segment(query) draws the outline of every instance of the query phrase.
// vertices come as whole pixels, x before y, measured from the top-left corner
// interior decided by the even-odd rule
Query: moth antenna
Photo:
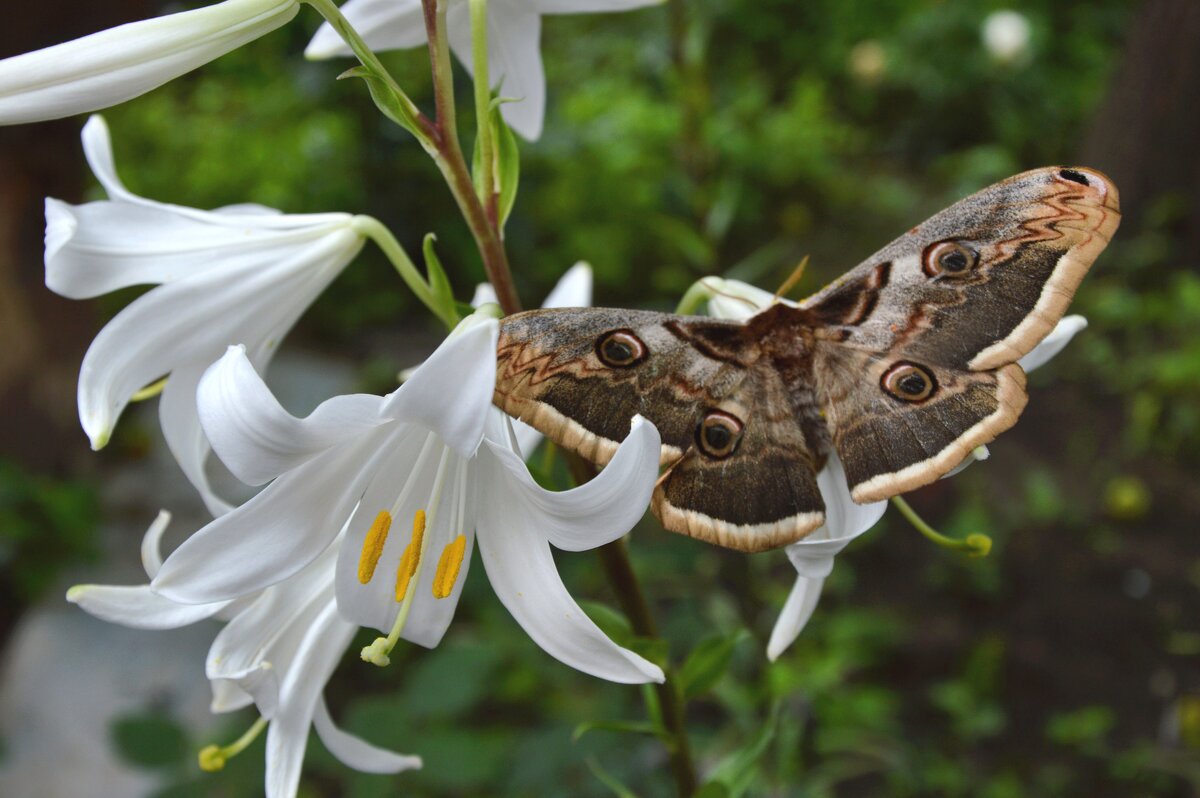
[[[810,259],[808,254],[806,254],[787,279],[783,282],[774,295],[774,300],[777,301],[788,294],[799,282],[802,278]]]

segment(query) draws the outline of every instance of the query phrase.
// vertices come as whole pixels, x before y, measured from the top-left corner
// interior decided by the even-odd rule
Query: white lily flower
[[[250,593],[293,576],[329,548],[342,526],[348,531],[338,546],[336,589],[339,610],[347,620],[389,633],[363,652],[366,660],[386,665],[389,651],[401,637],[429,648],[439,643],[455,611],[476,536],[486,571],[497,595],[529,635],[552,656],[584,672],[617,682],[638,683],[663,679],[660,668],[611,642],[569,596],[555,568],[549,545],[572,551],[594,548],[622,536],[644,513],[657,473],[659,437],[653,426],[638,419],[613,461],[592,483],[558,494],[536,486],[516,451],[504,415],[490,405],[495,379],[496,320],[476,314],[468,318],[400,388],[388,396],[335,396],[302,420],[288,414],[271,395],[240,348],[234,348],[209,370],[198,388],[201,419],[215,450],[235,475],[250,484],[272,483],[254,498],[200,530],[167,559],[151,586],[158,594],[183,603],[214,603]]]
[[[48,198],[46,202],[46,284],[53,291],[69,298],[87,298],[131,285],[160,284],[127,306],[100,331],[83,359],[78,388],[80,420],[95,449],[105,445],[122,410],[140,388],[168,376],[159,407],[163,431],[171,451],[214,515],[227,511],[228,505],[211,491],[203,468],[208,449],[196,414],[195,389],[205,368],[220,357],[231,343],[244,343],[255,367],[264,369],[279,343],[305,309],[360,251],[364,241],[353,215],[342,213],[287,215],[259,206],[237,206],[211,212],[147,200],[130,192],[116,175],[108,128],[98,115],[85,124],[82,137],[86,158],[110,199],[76,206]]]
[[[314,728],[326,747],[344,764],[369,773],[394,773],[421,767],[421,758],[383,750],[339,729],[332,720],[322,695],[324,688],[353,637],[356,627],[338,615],[334,598],[335,549],[330,549],[288,580],[236,601],[193,605],[177,604],[152,592],[148,585],[130,586],[81,585],[68,591],[68,600],[104,620],[136,628],[173,629],[214,616],[228,621],[210,647],[206,669],[213,691],[212,712],[232,712],[254,703],[262,718],[239,744],[225,749],[211,747],[201,754],[207,769],[219,769],[227,759],[267,727],[266,794],[272,798],[289,798],[296,794],[310,728]],[[160,540],[171,516],[163,511],[149,529],[141,546],[146,576],[153,579],[161,566]]]
[[[501,105],[501,113],[511,128],[527,140],[534,141],[541,136],[545,106],[545,78],[540,51],[541,15],[624,11],[660,4],[664,0],[490,0],[488,4],[488,73],[500,96],[519,100]],[[421,0],[350,0],[340,9],[370,48],[377,50],[406,49],[424,45],[427,39]],[[448,0],[446,19],[448,40],[451,49],[469,72],[473,73],[473,56],[468,0]],[[351,51],[329,24],[325,22],[309,43],[304,55],[313,59],[350,55]]]
[[[123,25],[58,45],[0,60],[0,124],[7,125],[54,119],[110,107],[147,92],[284,25],[298,13],[298,0],[229,0],[210,6]]]
[[[842,465],[834,452],[830,452],[826,465],[818,475],[818,484],[826,509],[826,523],[804,539],[786,547],[786,551],[797,571],[798,576],[771,634],[767,651],[769,659],[775,660],[795,641],[815,610],[825,579],[832,570],[835,556],[854,539],[875,525],[888,507],[886,501],[863,504],[853,503]],[[707,276],[702,281],[713,295],[708,302],[709,314],[720,318],[743,319],[755,314],[778,299],[768,292],[742,282]],[[1075,334],[1087,326],[1083,316],[1073,315],[1062,319],[1051,333],[1018,362],[1027,371],[1032,371],[1060,352]],[[947,475],[952,475],[976,460],[988,459],[989,453],[986,446],[981,446],[965,461]]]

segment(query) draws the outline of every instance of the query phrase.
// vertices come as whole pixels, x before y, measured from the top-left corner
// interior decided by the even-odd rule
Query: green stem
[[[494,144],[490,120],[491,112],[491,96],[488,65],[487,0],[470,0],[470,9],[474,78],[474,90],[475,110],[480,153],[480,174],[477,181],[480,199],[486,210],[491,211],[495,205],[494,154]],[[489,220],[496,214],[489,212]]]
[[[454,96],[448,40],[446,34],[445,0],[422,0],[430,51],[437,118],[434,124],[438,132],[435,162],[442,173],[476,242],[489,281],[495,289],[499,303],[506,314],[520,312],[521,304],[515,288],[503,243],[498,230],[490,221],[476,191],[459,142],[453,107]]]
[[[685,703],[673,670],[668,662],[663,664],[664,682],[653,686],[661,711],[662,721],[670,741],[667,747],[672,772],[679,798],[688,798],[696,793],[698,787],[685,720]],[[659,636],[655,621],[629,556],[624,539],[619,539],[596,549],[605,576],[633,631],[639,637],[655,639]],[[595,467],[575,454],[564,452],[576,483],[583,484],[595,476]]]
[[[401,103],[404,116],[412,122],[410,129],[428,152],[434,147],[433,135],[435,131],[433,124],[406,95],[378,58],[341,12],[332,0],[303,0],[316,10],[334,29],[350,48],[362,65],[368,69],[378,78],[386,83],[388,87]]]
[[[353,226],[356,231],[376,244],[389,260],[399,275],[417,298],[446,324],[452,327],[457,321],[447,317],[437,300],[428,282],[413,263],[401,245],[389,229],[378,220],[368,216],[360,215],[354,217]]]
[[[664,682],[653,686],[660,705],[663,722],[670,737],[669,758],[678,796],[684,798],[694,795],[697,789],[696,771],[692,759],[685,721],[684,701],[673,670],[668,663],[663,665]],[[619,539],[601,547],[597,551],[605,575],[634,631],[639,637],[658,638],[657,627],[631,562],[625,540]]]
[[[992,544],[991,538],[981,533],[972,533],[962,540],[950,538],[938,532],[920,517],[912,507],[901,496],[894,496],[891,500],[904,517],[927,539],[944,548],[962,552],[973,558],[985,557],[990,551]]]

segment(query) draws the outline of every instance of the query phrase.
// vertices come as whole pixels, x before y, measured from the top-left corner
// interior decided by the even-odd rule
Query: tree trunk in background
[[[1146,0],[1138,15],[1108,95],[1100,109],[1084,148],[1082,163],[1105,171],[1119,187],[1123,214],[1130,223],[1139,223],[1155,199],[1166,192],[1177,192],[1189,202],[1186,229],[1177,231],[1194,252],[1200,245],[1200,3],[1195,0]]]
[[[47,194],[71,201],[80,201],[85,172],[79,139],[81,118],[53,122],[0,128],[0,457],[11,458],[36,470],[61,471],[87,447],[75,412],[75,383],[82,355],[97,326],[92,305],[59,298],[43,286],[43,199]],[[14,55],[156,14],[159,4],[150,0],[112,0],[102,3],[81,3],[76,0],[45,0],[8,14],[0,31],[0,58]]]

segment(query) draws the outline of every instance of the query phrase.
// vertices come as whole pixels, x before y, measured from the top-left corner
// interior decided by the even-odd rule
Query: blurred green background
[[[546,18],[543,37],[550,102],[544,138],[523,148],[520,193],[508,229],[509,252],[525,302],[533,306],[569,265],[584,258],[596,267],[596,304],[669,309],[693,280],[714,272],[774,289],[806,254],[812,261],[799,293],[809,293],[951,201],[1020,170],[1051,164],[1081,164],[1108,172],[1121,190],[1125,221],[1072,305],[1091,326],[1031,382],[1031,406],[983,464],[910,495],[911,504],[945,533],[987,532],[996,543],[989,558],[971,561],[927,544],[894,512],[840,557],[815,617],[794,647],[773,665],[764,656],[766,637],[794,577],[782,553],[746,556],[669,535],[647,522],[632,537],[633,556],[677,662],[713,635],[732,641],[728,669],[690,704],[688,718],[703,769],[765,741],[741,788],[750,796],[1200,796],[1200,271],[1200,5],[1190,0],[1037,0],[1003,3],[980,0],[671,0],[661,7],[628,14]],[[332,80],[345,64],[305,63],[300,54],[317,20],[306,11],[297,23],[108,114],[123,178],[139,194],[205,208],[250,200],[294,212],[344,210],[376,215],[414,252],[430,230],[463,300],[483,276],[470,239],[437,172],[405,133],[378,116],[359,84]],[[614,794],[593,772],[598,767],[643,797],[671,794],[662,746],[652,738],[596,729],[571,742],[577,723],[644,719],[638,690],[596,682],[558,665],[521,634],[475,569],[447,641],[434,652],[409,648],[385,671],[346,662],[329,691],[335,715],[373,741],[424,755],[425,771],[393,778],[350,773],[312,744],[303,795],[597,796]],[[48,187],[69,201],[97,195],[77,151],[78,120],[2,132],[0,169],[4,200],[0,375],[3,440],[0,447],[0,630],[11,631],[35,601],[57,602],[64,571],[105,582],[95,539],[106,467],[147,456],[146,431],[131,420],[98,464],[73,420],[74,371],[91,335],[130,295],[84,304],[57,299],[40,287],[39,200]],[[360,389],[382,391],[438,329],[370,247],[303,320],[287,345],[351,363]],[[200,775],[193,753],[215,733],[190,728],[167,706],[153,703],[112,723],[110,746],[134,765],[160,775],[160,796],[251,796],[261,791],[261,741],[220,775]],[[126,2],[72,16],[70,32],[27,9],[26,32],[4,34],[4,56],[146,14],[154,3]],[[575,595],[614,606],[594,559],[578,554],[559,559]],[[1008,54],[984,46],[985,19],[1010,8],[1028,24],[1028,41]],[[426,53],[418,49],[384,58],[417,102],[429,102]],[[247,715],[214,732],[229,740],[252,720]]]

